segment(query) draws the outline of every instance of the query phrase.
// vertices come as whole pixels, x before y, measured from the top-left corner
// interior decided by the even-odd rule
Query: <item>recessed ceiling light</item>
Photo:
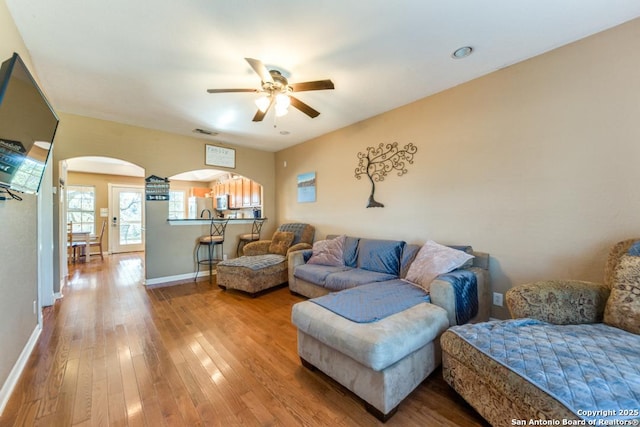
[[[455,59],[460,59],[464,58],[468,56],[473,52],[473,48],[469,46],[465,46],[460,48],[459,48],[452,53],[451,57]]]

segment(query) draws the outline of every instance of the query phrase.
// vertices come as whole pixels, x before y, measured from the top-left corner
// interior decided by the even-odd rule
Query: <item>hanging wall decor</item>
[[[298,203],[312,202],[316,202],[316,172],[310,172],[308,173],[301,174],[297,176]]]
[[[376,147],[367,147],[366,152],[359,152],[357,156],[359,160],[358,166],[355,170],[355,177],[360,180],[362,175],[366,175],[371,183],[371,191],[368,201],[367,208],[374,207],[384,207],[384,204],[377,202],[374,198],[375,182],[382,182],[390,171],[397,171],[397,176],[401,176],[409,172],[406,168],[407,163],[413,165],[413,156],[417,151],[417,147],[411,143],[406,144],[401,150],[396,142],[385,144],[381,143]]]

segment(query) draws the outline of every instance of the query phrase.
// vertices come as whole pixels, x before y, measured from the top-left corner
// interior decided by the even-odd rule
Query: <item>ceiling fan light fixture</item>
[[[289,96],[283,93],[281,93],[276,96],[275,107],[276,115],[279,117],[286,115],[288,111],[288,108],[290,104],[290,100]]]
[[[269,97],[266,95],[264,95],[255,100],[255,103],[259,110],[263,113],[265,113],[270,103]]]

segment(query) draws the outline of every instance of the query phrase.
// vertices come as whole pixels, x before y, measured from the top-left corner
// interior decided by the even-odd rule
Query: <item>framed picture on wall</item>
[[[205,164],[212,166],[217,166],[229,168],[235,168],[235,149],[211,145],[206,145],[205,152]]]
[[[297,178],[297,187],[298,201],[299,203],[314,202],[316,201],[316,172],[310,172],[308,173],[300,174]]]

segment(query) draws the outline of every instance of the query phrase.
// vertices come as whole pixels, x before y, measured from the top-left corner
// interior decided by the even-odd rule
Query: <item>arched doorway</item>
[[[106,157],[84,156],[60,161],[59,171],[60,183],[60,242],[69,242],[67,231],[67,224],[71,224],[73,232],[88,233],[97,237],[105,224],[101,247],[102,255],[128,251],[144,251],[144,168],[123,160]],[[67,275],[67,266],[69,251],[60,251],[60,264],[63,277]],[[94,256],[87,253],[84,261],[93,260]]]

